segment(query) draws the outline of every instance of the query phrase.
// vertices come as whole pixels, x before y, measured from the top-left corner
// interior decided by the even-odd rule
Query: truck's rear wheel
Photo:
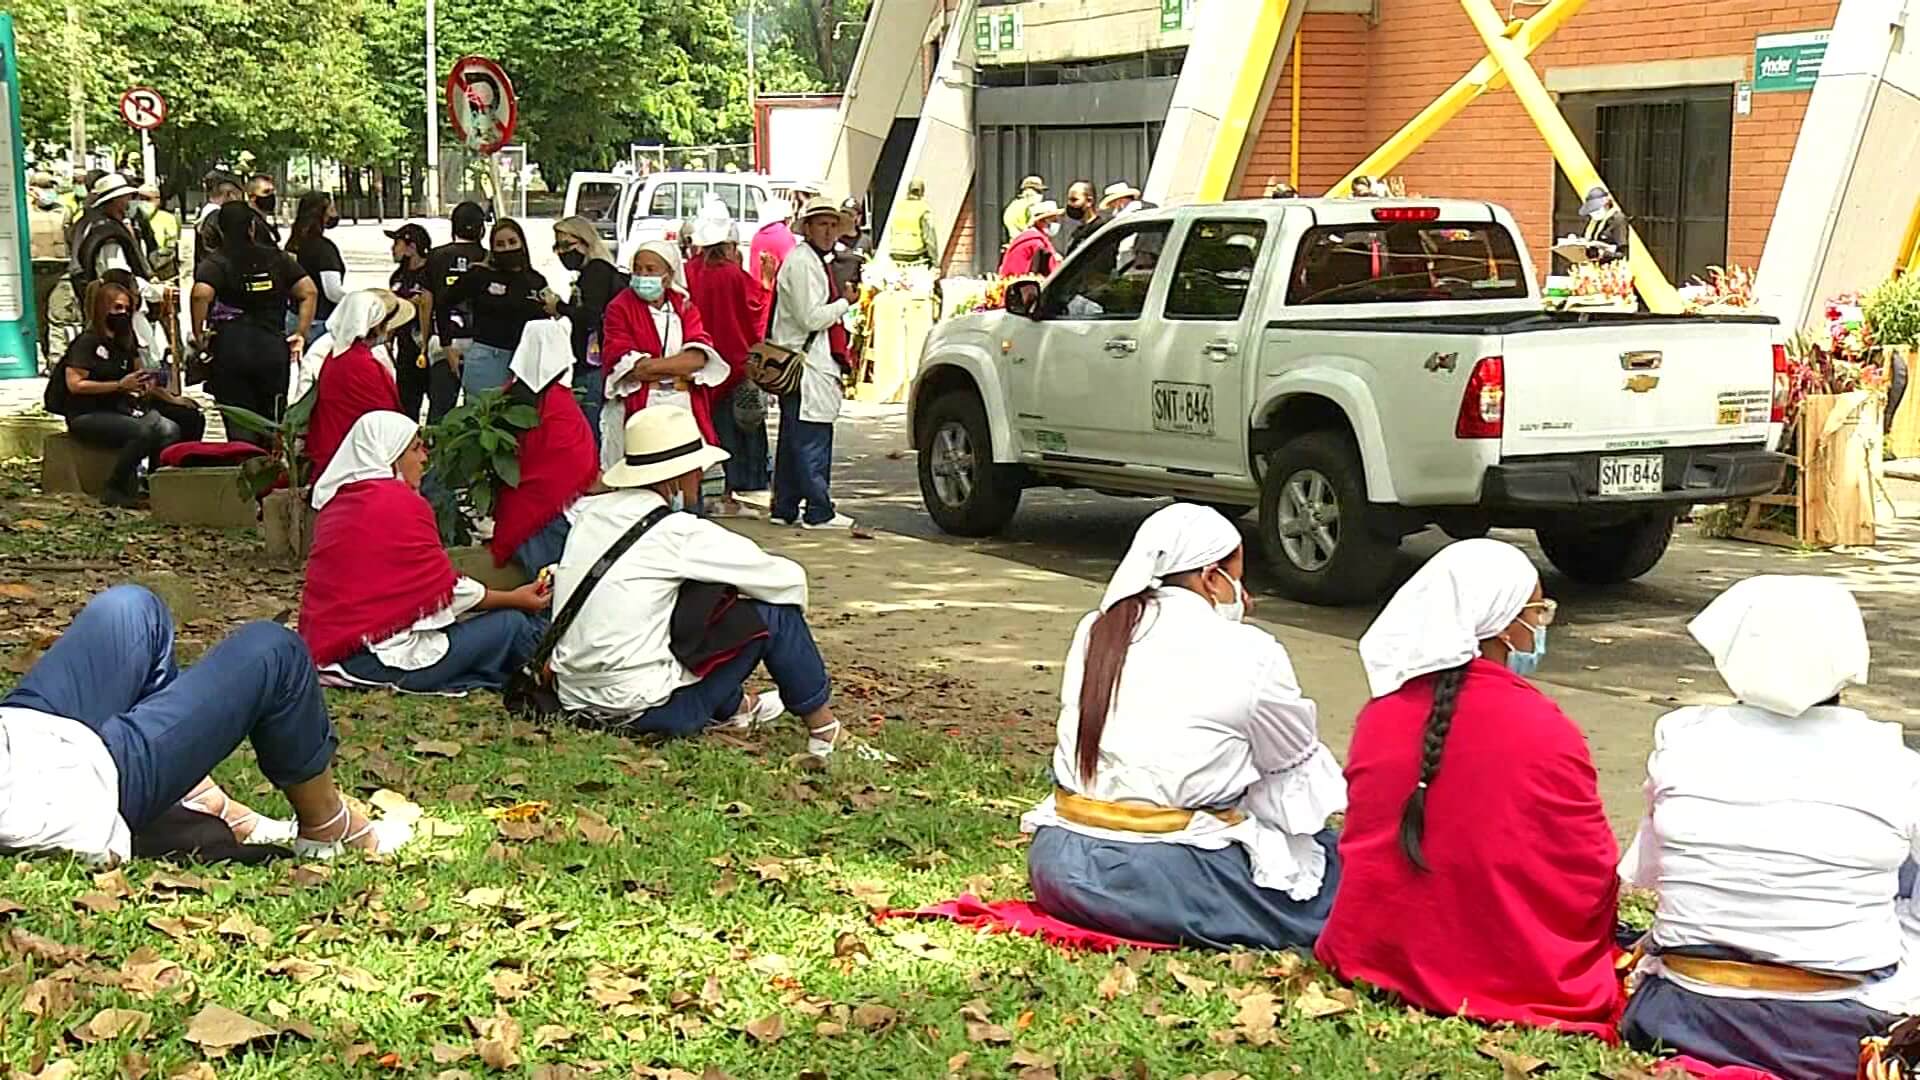
[[[982,403],[973,393],[963,390],[946,393],[930,404],[918,451],[918,477],[925,507],[936,524],[945,532],[966,537],[983,537],[999,532],[1015,514],[1022,494],[1021,469],[993,463],[990,430]]]
[[[1341,433],[1322,431],[1296,437],[1272,452],[1262,485],[1259,524],[1261,545],[1285,595],[1313,604],[1337,605],[1370,600],[1382,593],[1392,575],[1398,542],[1375,531],[1365,489],[1364,472],[1357,448]]]
[[[1536,529],[1536,536],[1545,555],[1561,573],[1578,582],[1600,585],[1618,584],[1638,578],[1653,569],[1662,558],[1671,541],[1675,520],[1673,514],[1660,512],[1633,519],[1619,525],[1596,528],[1572,522],[1564,526]]]

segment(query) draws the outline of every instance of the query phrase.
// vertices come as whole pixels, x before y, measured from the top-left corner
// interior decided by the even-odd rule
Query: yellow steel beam
[[[1264,4],[1255,22],[1245,58],[1266,57],[1269,64],[1242,63],[1237,71],[1231,96],[1211,144],[1195,197],[1198,202],[1222,201],[1234,197],[1232,188],[1248,135],[1254,122],[1253,114],[1263,95],[1271,63],[1275,60],[1290,4],[1305,0],[1272,0]],[[1202,63],[1210,62],[1210,58],[1189,58]]]
[[[1302,55],[1301,33],[1296,31],[1292,45],[1291,71],[1290,126],[1289,143],[1289,184],[1297,193],[1299,185],[1301,123]]]
[[[1899,256],[1896,266],[1896,271],[1902,270],[1910,274],[1920,274],[1920,201],[1916,201],[1915,207],[1910,219],[1899,250]]]
[[[1496,62],[1577,194],[1603,184],[1600,175],[1526,57],[1506,32],[1506,27],[1489,0],[1459,0],[1486,46],[1490,58]],[[1635,286],[1649,310],[1658,313],[1679,313],[1685,308],[1677,292],[1667,280],[1634,230],[1629,227],[1628,262]]]
[[[1391,173],[1442,126],[1456,116],[1483,93],[1507,86],[1507,79],[1491,56],[1484,58],[1329,190],[1328,195],[1347,195],[1356,176],[1382,177]],[[1527,20],[1505,28],[1523,57],[1531,54],[1583,7],[1587,0],[1552,0]]]

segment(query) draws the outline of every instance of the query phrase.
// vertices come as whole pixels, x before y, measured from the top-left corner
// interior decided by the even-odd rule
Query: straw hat
[[[628,419],[624,431],[624,460],[605,471],[601,480],[608,488],[633,488],[644,487],[706,468],[728,459],[729,453],[705,443],[692,413],[683,407],[671,405],[657,405],[644,408]]]
[[[827,215],[835,216],[843,233],[852,230],[852,218],[842,207],[831,198],[821,195],[815,195],[807,200],[799,212],[798,219],[802,224],[811,218]]]
[[[1132,198],[1137,199],[1141,197],[1141,191],[1127,182],[1122,181],[1110,184],[1104,190],[1098,205],[1099,209],[1104,210],[1108,208],[1116,201],[1122,198]]]
[[[1030,224],[1037,224],[1046,219],[1063,216],[1064,212],[1063,208],[1057,203],[1051,200],[1043,200],[1033,205],[1029,218]]]
[[[1047,190],[1045,182],[1039,175],[1029,175],[1022,180],[1020,191],[1025,192],[1029,191],[1038,192],[1043,192]]]
[[[388,333],[395,333],[414,323],[417,317],[417,310],[413,302],[387,289],[372,290],[388,304],[388,314],[381,328]]]
[[[131,196],[138,193],[136,187],[118,174],[109,173],[99,178],[92,187],[90,204],[94,207],[98,207],[123,196]]]

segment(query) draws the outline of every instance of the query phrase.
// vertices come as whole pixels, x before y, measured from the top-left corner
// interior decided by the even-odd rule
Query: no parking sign
[[[507,143],[517,122],[517,102],[511,83],[503,69],[491,59],[470,55],[457,60],[450,71],[445,87],[449,121],[461,143],[473,152],[490,156]]]

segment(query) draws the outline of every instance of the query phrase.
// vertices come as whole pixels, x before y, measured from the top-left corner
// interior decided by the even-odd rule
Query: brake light
[[[1470,375],[1461,401],[1456,426],[1456,439],[1499,439],[1503,432],[1504,408],[1504,364],[1502,356],[1480,358]]]
[[[1385,223],[1408,222],[1425,222],[1437,220],[1440,216],[1439,207],[1379,207],[1372,210],[1374,220]]]
[[[1770,423],[1783,424],[1786,418],[1786,409],[1791,390],[1789,368],[1785,345],[1775,343],[1772,347],[1772,387]]]

